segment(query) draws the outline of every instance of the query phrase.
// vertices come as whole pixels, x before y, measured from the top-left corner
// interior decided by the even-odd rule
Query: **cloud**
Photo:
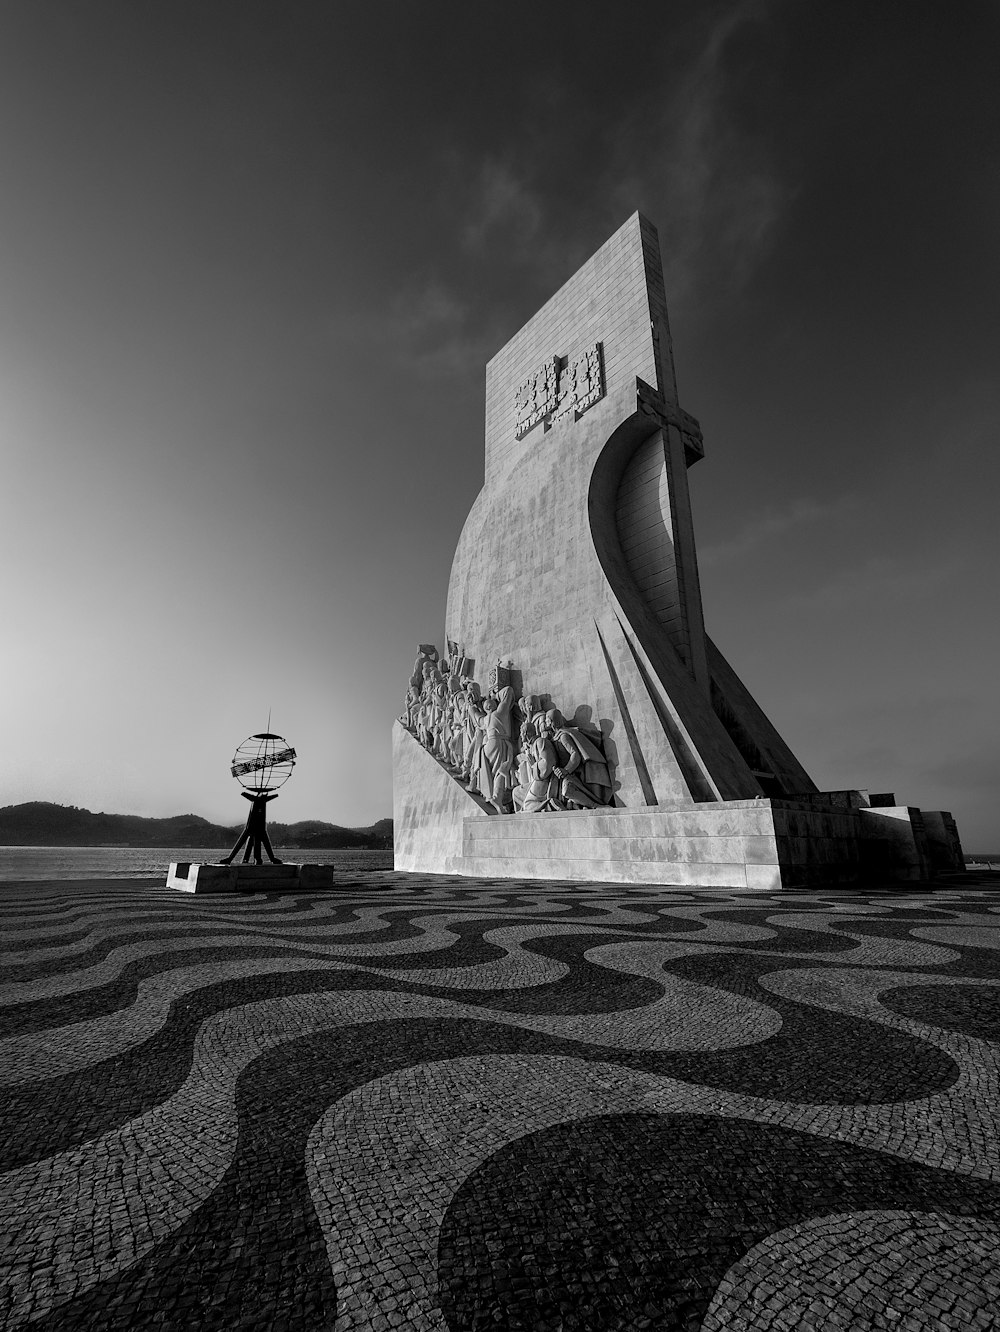
[[[795,191],[781,179],[764,142],[742,127],[731,108],[731,95],[741,75],[727,59],[731,40],[751,25],[764,24],[775,5],[769,0],[742,0],[725,8],[703,35],[687,65],[652,118],[646,106],[621,125],[604,185],[624,213],[644,199],[646,210],[662,218],[667,287],[674,303],[716,286],[728,291],[743,285],[767,251],[777,222]]]
[[[858,565],[842,569],[826,582],[818,584],[806,592],[789,595],[781,603],[786,611],[800,610],[827,611],[856,605],[861,601],[877,601],[886,605],[925,598],[931,594],[941,594],[944,588],[966,573],[968,560],[956,554],[943,556],[935,563],[922,562],[912,557],[872,557]]]
[[[480,355],[471,345],[467,329],[469,308],[441,283],[431,281],[421,286],[411,288],[397,295],[385,321],[383,334],[387,351],[398,366],[422,378],[439,378],[468,372],[470,357]]]
[[[730,539],[705,546],[699,553],[699,565],[704,568],[709,568],[744,558],[755,549],[773,538],[778,537],[799,526],[840,519],[857,512],[862,506],[860,497],[847,495],[837,500],[824,504],[805,498],[795,500],[784,512],[771,511],[755,519]]]
[[[394,304],[390,320],[390,324],[397,336],[404,341],[420,341],[440,334],[442,330],[451,331],[463,324],[468,314],[467,307],[451,292],[440,283],[433,281],[399,296]]]
[[[497,243],[498,232],[507,247],[512,245],[522,252],[529,250],[541,231],[544,213],[540,195],[529,186],[524,176],[519,176],[508,163],[490,157],[482,164],[476,189],[462,231],[462,244],[467,251],[480,254]]]
[[[473,331],[470,307],[442,282],[432,279],[413,283],[395,296],[387,309],[369,311],[362,315],[355,313],[329,321],[330,339],[371,347],[398,372],[430,381],[469,375],[470,367],[480,366],[494,349],[496,335],[490,330]]]
[[[482,271],[486,262],[495,267],[498,255],[511,278],[519,268],[537,291],[563,281],[638,207],[660,225],[670,304],[721,290],[726,295],[745,281],[771,245],[778,220],[793,192],[781,179],[763,136],[748,129],[736,103],[752,80],[761,77],[761,63],[738,42],[784,0],[741,0],[693,6],[693,19],[667,22],[650,35],[649,59],[670,69],[669,78],[635,78],[625,95],[610,103],[602,89],[583,99],[569,69],[547,65],[541,85],[531,85],[514,112],[506,144],[480,152],[459,129],[441,141],[438,188],[443,232],[454,237],[451,266],[459,253],[477,271],[475,281],[490,291],[496,275]],[[505,301],[502,289],[494,297],[494,304]]]
[[[452,155],[447,207],[456,209],[459,247],[486,286],[493,287],[493,276],[484,273],[484,264],[494,268],[498,254],[509,271],[520,269],[541,292],[565,281],[589,256],[595,247],[593,237],[581,229],[581,216],[593,217],[570,202],[568,192],[553,189],[553,162],[559,160],[560,151],[568,153],[557,122],[536,130],[515,161],[492,156],[473,166],[462,156]],[[625,220],[616,216],[601,227],[609,232]],[[497,292],[498,305],[504,305],[504,292]]]
[[[436,188],[441,238],[450,242],[440,270],[463,275],[459,289],[489,302],[493,338],[476,339],[489,355],[531,311],[638,208],[659,222],[670,307],[721,290],[726,295],[745,281],[772,243],[778,219],[793,191],[782,182],[762,138],[745,128],[734,102],[760,70],[734,40],[765,20],[780,0],[740,0],[730,3],[696,6],[690,26],[670,24],[671,48],[649,52],[672,68],[670,79],[634,79],[627,94],[609,106],[606,96],[582,99],[570,71],[547,65],[543,81],[522,96],[505,144],[480,150],[460,127],[441,137]],[[444,337],[413,361],[427,375],[454,374],[477,349]],[[446,302],[434,303],[446,290],[442,286],[416,298],[431,341],[444,327]],[[394,333],[418,321],[407,315]]]

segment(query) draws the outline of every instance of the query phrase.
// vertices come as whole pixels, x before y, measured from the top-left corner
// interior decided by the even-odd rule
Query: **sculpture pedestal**
[[[287,864],[272,865],[236,864],[231,865],[172,862],[167,873],[165,887],[192,893],[234,893],[309,890],[334,887],[334,866]]]
[[[829,792],[777,798],[696,802],[669,807],[608,808],[540,814],[487,815],[428,751],[397,722],[394,728],[394,864],[397,871],[495,878],[547,879],[775,891],[783,888],[928,880],[935,872],[963,869],[961,850],[949,816],[901,806],[870,808],[858,792]],[[932,837],[924,830],[930,817]]]

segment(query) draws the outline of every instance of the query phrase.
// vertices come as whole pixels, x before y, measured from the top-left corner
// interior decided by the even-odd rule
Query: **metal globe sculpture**
[[[231,773],[245,789],[258,792],[276,791],[290,776],[296,760],[296,752],[283,737],[268,732],[251,735],[236,749],[231,766]]]

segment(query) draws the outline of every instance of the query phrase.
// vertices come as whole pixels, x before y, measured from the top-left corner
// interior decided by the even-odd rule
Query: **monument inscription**
[[[601,342],[596,342],[575,360],[555,356],[550,358],[517,387],[515,394],[515,436],[520,439],[541,422],[548,424],[572,413],[577,419],[604,395],[604,384]]]

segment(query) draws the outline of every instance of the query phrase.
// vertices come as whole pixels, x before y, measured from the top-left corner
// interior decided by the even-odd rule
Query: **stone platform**
[[[166,887],[192,893],[277,892],[288,890],[329,888],[333,886],[336,872],[332,866],[289,863],[261,865],[249,864],[203,864],[172,861],[167,872]]]
[[[491,814],[398,722],[394,728],[395,830],[394,864],[397,871],[458,874],[475,877],[670,885],[679,887],[732,888],[766,891],[843,883],[927,881],[937,873],[962,869],[959,857],[931,815],[909,806],[869,807],[862,792],[838,792],[693,803],[671,807],[609,808],[538,814]]]

